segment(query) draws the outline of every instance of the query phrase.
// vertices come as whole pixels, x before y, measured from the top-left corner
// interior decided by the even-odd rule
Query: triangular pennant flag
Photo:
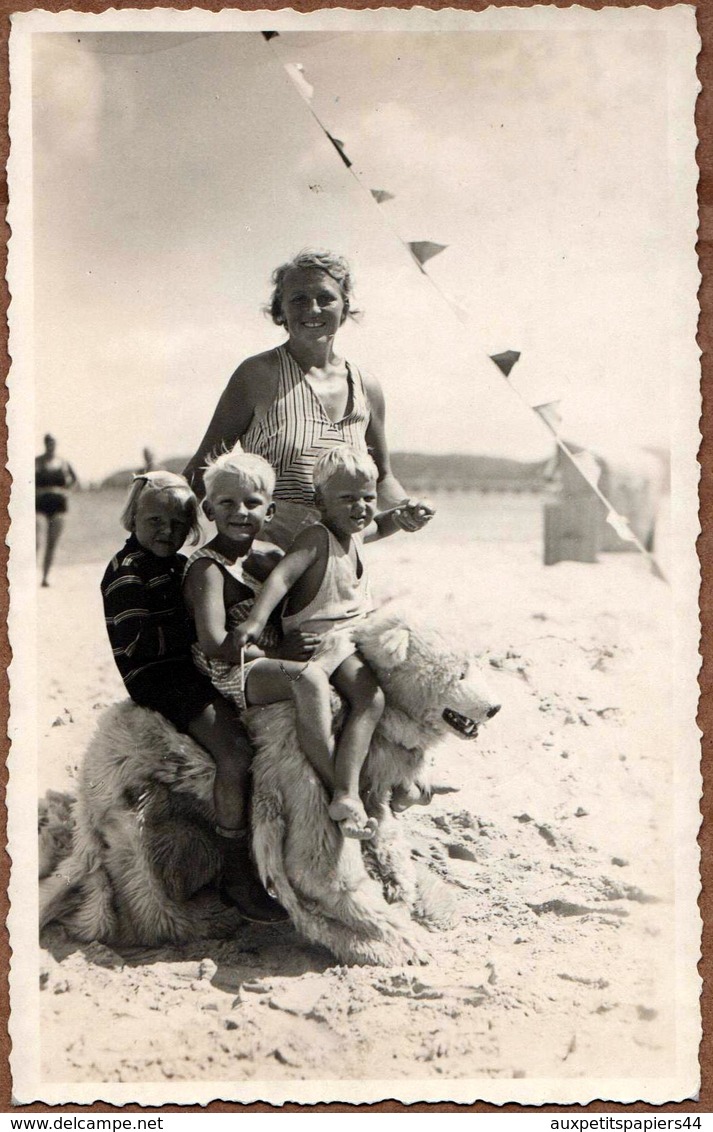
[[[285,69],[302,96],[309,103],[314,95],[314,89],[312,85],[308,83],[304,75],[304,68],[302,64],[298,63],[290,63],[285,65]]]
[[[376,189],[370,190],[373,197],[378,204],[383,203],[389,200],[395,199],[394,194],[389,193],[388,191]]]
[[[656,559],[651,555],[649,559],[651,567],[651,570],[654,576],[668,584],[668,579],[660,567]]]
[[[615,532],[620,539],[627,542],[637,542],[636,537],[631,529],[627,519],[612,509],[610,509],[606,516],[606,522]]]
[[[334,146],[347,168],[351,168],[352,163],[344,151],[344,144],[341,140],[334,137],[325,130],[326,135]]]
[[[521,356],[519,351],[509,350],[502,353],[490,356],[491,359],[501,371],[507,379],[512,369]]]
[[[272,30],[274,31],[264,31],[261,33],[266,41],[270,42],[269,41],[274,38],[279,36],[279,32]]]
[[[559,400],[533,406],[534,410],[553,432],[557,433],[562,422],[562,417],[559,410],[559,405],[562,403]]]
[[[417,241],[415,242],[409,242],[408,246],[417,262],[422,265],[433,257],[437,255],[449,246],[429,241]]]

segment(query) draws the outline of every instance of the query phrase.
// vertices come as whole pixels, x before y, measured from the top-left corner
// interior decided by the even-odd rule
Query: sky
[[[560,398],[567,435],[591,444],[669,444],[671,314],[677,251],[668,162],[665,33],[607,29],[563,31],[393,32],[284,32],[268,43],[258,33],[37,33],[33,43],[33,159],[36,436],[51,430],[83,480],[98,480],[117,468],[138,465],[146,444],[161,458],[194,451],[229,375],[246,356],[280,343],[284,334],[264,315],[272,269],[304,246],[330,247],[347,255],[354,267],[360,320],[341,329],[338,350],[381,378],[387,401],[387,430],[392,450],[498,454],[529,460],[547,457],[552,441],[527,404]],[[429,239],[448,246],[420,272],[403,244]],[[522,353],[509,387],[488,357],[508,348]],[[315,93],[306,103],[284,69],[297,62]],[[347,171],[317,121],[344,142],[354,167]],[[371,188],[388,190],[395,198],[377,206]]]

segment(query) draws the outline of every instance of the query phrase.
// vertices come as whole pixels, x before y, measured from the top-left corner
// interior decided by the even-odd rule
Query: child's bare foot
[[[432,790],[415,782],[408,786],[400,785],[394,788],[391,799],[391,807],[393,812],[398,813],[402,812],[414,805],[429,805],[432,799]]]
[[[359,798],[354,798],[347,794],[335,794],[333,800],[328,809],[329,816],[340,825],[343,835],[347,837],[366,840],[373,837],[377,822],[373,819],[369,819]]]

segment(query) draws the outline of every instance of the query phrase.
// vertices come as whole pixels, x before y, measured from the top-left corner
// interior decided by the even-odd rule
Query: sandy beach
[[[418,969],[344,968],[288,927],[244,926],[232,940],[119,954],[102,945],[79,945],[54,926],[42,937],[42,1075],[47,1081],[94,1082],[369,1080],[511,1078],[659,1078],[670,1074],[676,1050],[673,1024],[676,908],[674,904],[669,595],[636,554],[606,555],[597,566],[570,563],[544,568],[538,541],[470,541],[455,524],[439,531],[435,523],[424,535],[396,537],[369,550],[375,586],[383,597],[397,595],[450,631],[466,637],[487,671],[504,707],[471,745],[451,738],[436,752],[437,780],[452,790],[401,817],[420,860],[452,886],[461,918],[455,930],[430,935],[433,962]],[[104,562],[68,564],[65,556],[49,589],[39,593],[39,789],[71,790],[73,778],[100,709],[123,696],[104,633],[98,585]]]
[[[552,5],[342,10],[121,10],[12,13],[8,196],[10,566],[9,785],[11,1067],[17,1103],[192,1103],[380,1100],[563,1104],[683,1100],[697,1091],[699,737],[696,716],[700,374],[697,126],[699,31],[692,6],[608,3],[600,10]],[[434,800],[395,817],[421,873],[444,881],[458,909],[454,928],[428,932],[430,962],[397,968],[345,966],[290,925],[242,925],[231,938],[148,948],[78,942],[57,922],[36,936],[35,797],[75,794],[83,756],[104,710],[126,698],[105,630],[99,580],[127,536],[118,523],[133,470],[200,463],[238,438],[276,464],[284,498],[308,500],[316,453],[345,441],[373,451],[381,484],[436,503],[433,523],[366,549],[374,592],[467,643],[502,708],[469,743],[450,733],[434,752]],[[172,806],[116,776],[118,804],[95,823],[97,858],[128,826],[143,833],[155,814],[169,848],[184,845]],[[33,459],[40,450],[41,532],[62,533],[48,588],[41,588],[32,543]],[[637,529],[638,552],[599,554],[599,562],[543,564],[545,513],[550,554],[593,555],[605,520],[626,540],[625,515]],[[406,703],[391,738],[416,760]],[[158,876],[133,870],[133,845],[120,860],[141,895]],[[304,817],[295,822],[307,861],[318,836]],[[132,901],[114,893],[100,907],[121,919]],[[115,784],[99,757],[87,790]],[[279,843],[282,813],[277,803],[262,824]],[[302,863],[292,910],[311,899]],[[414,700],[432,710],[414,663]],[[651,538],[669,587],[645,558]],[[124,734],[105,741],[124,768]],[[126,742],[137,760],[150,743]]]

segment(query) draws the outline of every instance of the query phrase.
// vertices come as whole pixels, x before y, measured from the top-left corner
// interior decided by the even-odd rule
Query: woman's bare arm
[[[65,461],[64,463],[65,473],[65,486],[67,489],[71,489],[79,484],[79,480],[71,464]]]
[[[254,411],[249,398],[249,385],[239,367],[231,377],[219,400],[207,429],[196,451],[183,472],[199,498],[204,495],[203,476],[202,468],[208,456],[214,451],[218,452],[223,448],[232,448],[237,440],[243,435],[249,426]]]
[[[383,510],[391,510],[402,503],[393,521],[398,529],[412,532],[421,528],[433,517],[434,509],[427,501],[412,501],[392,471],[385,431],[385,402],[382,389],[378,381],[371,376],[364,376],[364,384],[371,412],[370,422],[366,434],[367,444],[379,471],[378,488],[379,504]],[[392,533],[387,526],[384,533]],[[365,541],[374,541],[372,536]]]
[[[380,384],[372,375],[363,375],[365,390],[371,413],[370,420],[366,433],[366,442],[379,471],[378,492],[380,505],[385,508],[392,507],[406,498],[407,494],[391,470],[390,458],[385,431],[385,400]]]
[[[202,467],[210,454],[230,449],[244,436],[257,412],[261,415],[274,398],[277,378],[275,367],[269,365],[268,359],[272,351],[246,359],[232,375],[218,402],[207,430],[198,448],[183,472],[200,499],[204,494]]]

